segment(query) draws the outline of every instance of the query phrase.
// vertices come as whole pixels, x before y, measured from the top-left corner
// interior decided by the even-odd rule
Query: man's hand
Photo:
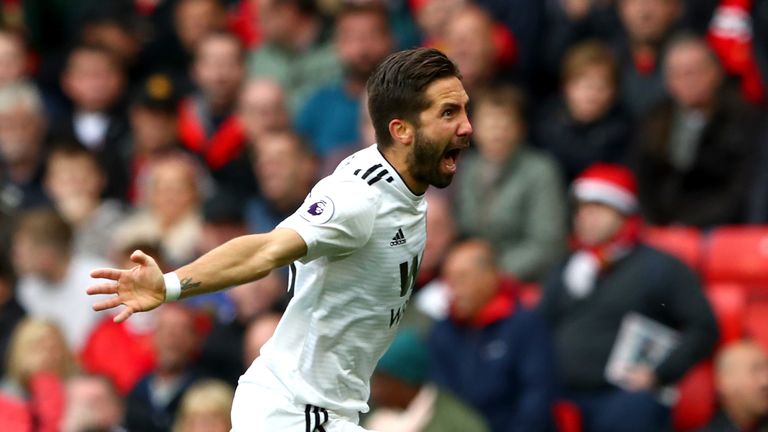
[[[626,380],[627,389],[631,391],[650,391],[657,385],[656,378],[654,371],[650,368],[643,365],[639,365],[629,370]]]
[[[162,272],[153,258],[138,250],[131,255],[130,259],[138,265],[126,270],[110,269],[98,269],[91,272],[91,277],[109,279],[116,282],[109,282],[93,285],[87,289],[87,294],[91,295],[104,294],[116,294],[116,296],[93,304],[93,310],[98,311],[114,308],[122,304],[126,307],[114,318],[114,322],[122,322],[129,318],[134,312],[148,311],[157,308],[165,301],[165,285]]]

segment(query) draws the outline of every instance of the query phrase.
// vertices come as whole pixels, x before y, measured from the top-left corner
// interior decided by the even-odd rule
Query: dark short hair
[[[386,147],[392,144],[392,139],[389,133],[389,122],[395,118],[403,119],[418,125],[420,113],[429,107],[431,102],[425,97],[425,90],[434,81],[448,77],[462,78],[456,64],[440,51],[433,48],[417,48],[390,54],[377,68],[367,82],[368,105],[378,145]]]
[[[120,58],[108,47],[99,43],[94,44],[90,43],[83,43],[73,47],[70,51],[67,59],[66,66],[67,70],[72,67],[73,58],[78,54],[83,53],[87,53],[96,54],[106,58],[115,71],[120,74],[125,74],[125,66]]]

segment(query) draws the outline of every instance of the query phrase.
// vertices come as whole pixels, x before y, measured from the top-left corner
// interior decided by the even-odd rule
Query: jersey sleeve
[[[337,180],[330,177],[318,183],[312,190],[298,210],[278,225],[279,228],[288,228],[297,232],[307,244],[307,254],[299,261],[306,263],[323,256],[334,257],[342,257],[348,255],[367,243],[371,235],[379,204],[379,197],[373,188],[356,179]]]

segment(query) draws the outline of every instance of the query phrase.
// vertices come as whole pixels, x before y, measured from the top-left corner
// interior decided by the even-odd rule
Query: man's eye
[[[453,110],[447,109],[448,110],[444,110],[441,115],[444,117],[449,117],[453,114]]]

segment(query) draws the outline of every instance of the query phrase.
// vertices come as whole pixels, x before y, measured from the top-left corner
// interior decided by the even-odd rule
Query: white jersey
[[[300,208],[277,227],[294,229],[307,242],[308,254],[291,266],[289,286],[295,293],[273,336],[262,349],[261,356],[241,378],[241,382],[254,382],[268,370],[276,387],[294,403],[312,405],[340,412],[368,412],[369,381],[378,361],[390,344],[408,303],[425,244],[426,230],[425,214],[427,205],[425,199],[412,193],[374,144],[343,160],[334,173],[319,182],[312,190]]]

